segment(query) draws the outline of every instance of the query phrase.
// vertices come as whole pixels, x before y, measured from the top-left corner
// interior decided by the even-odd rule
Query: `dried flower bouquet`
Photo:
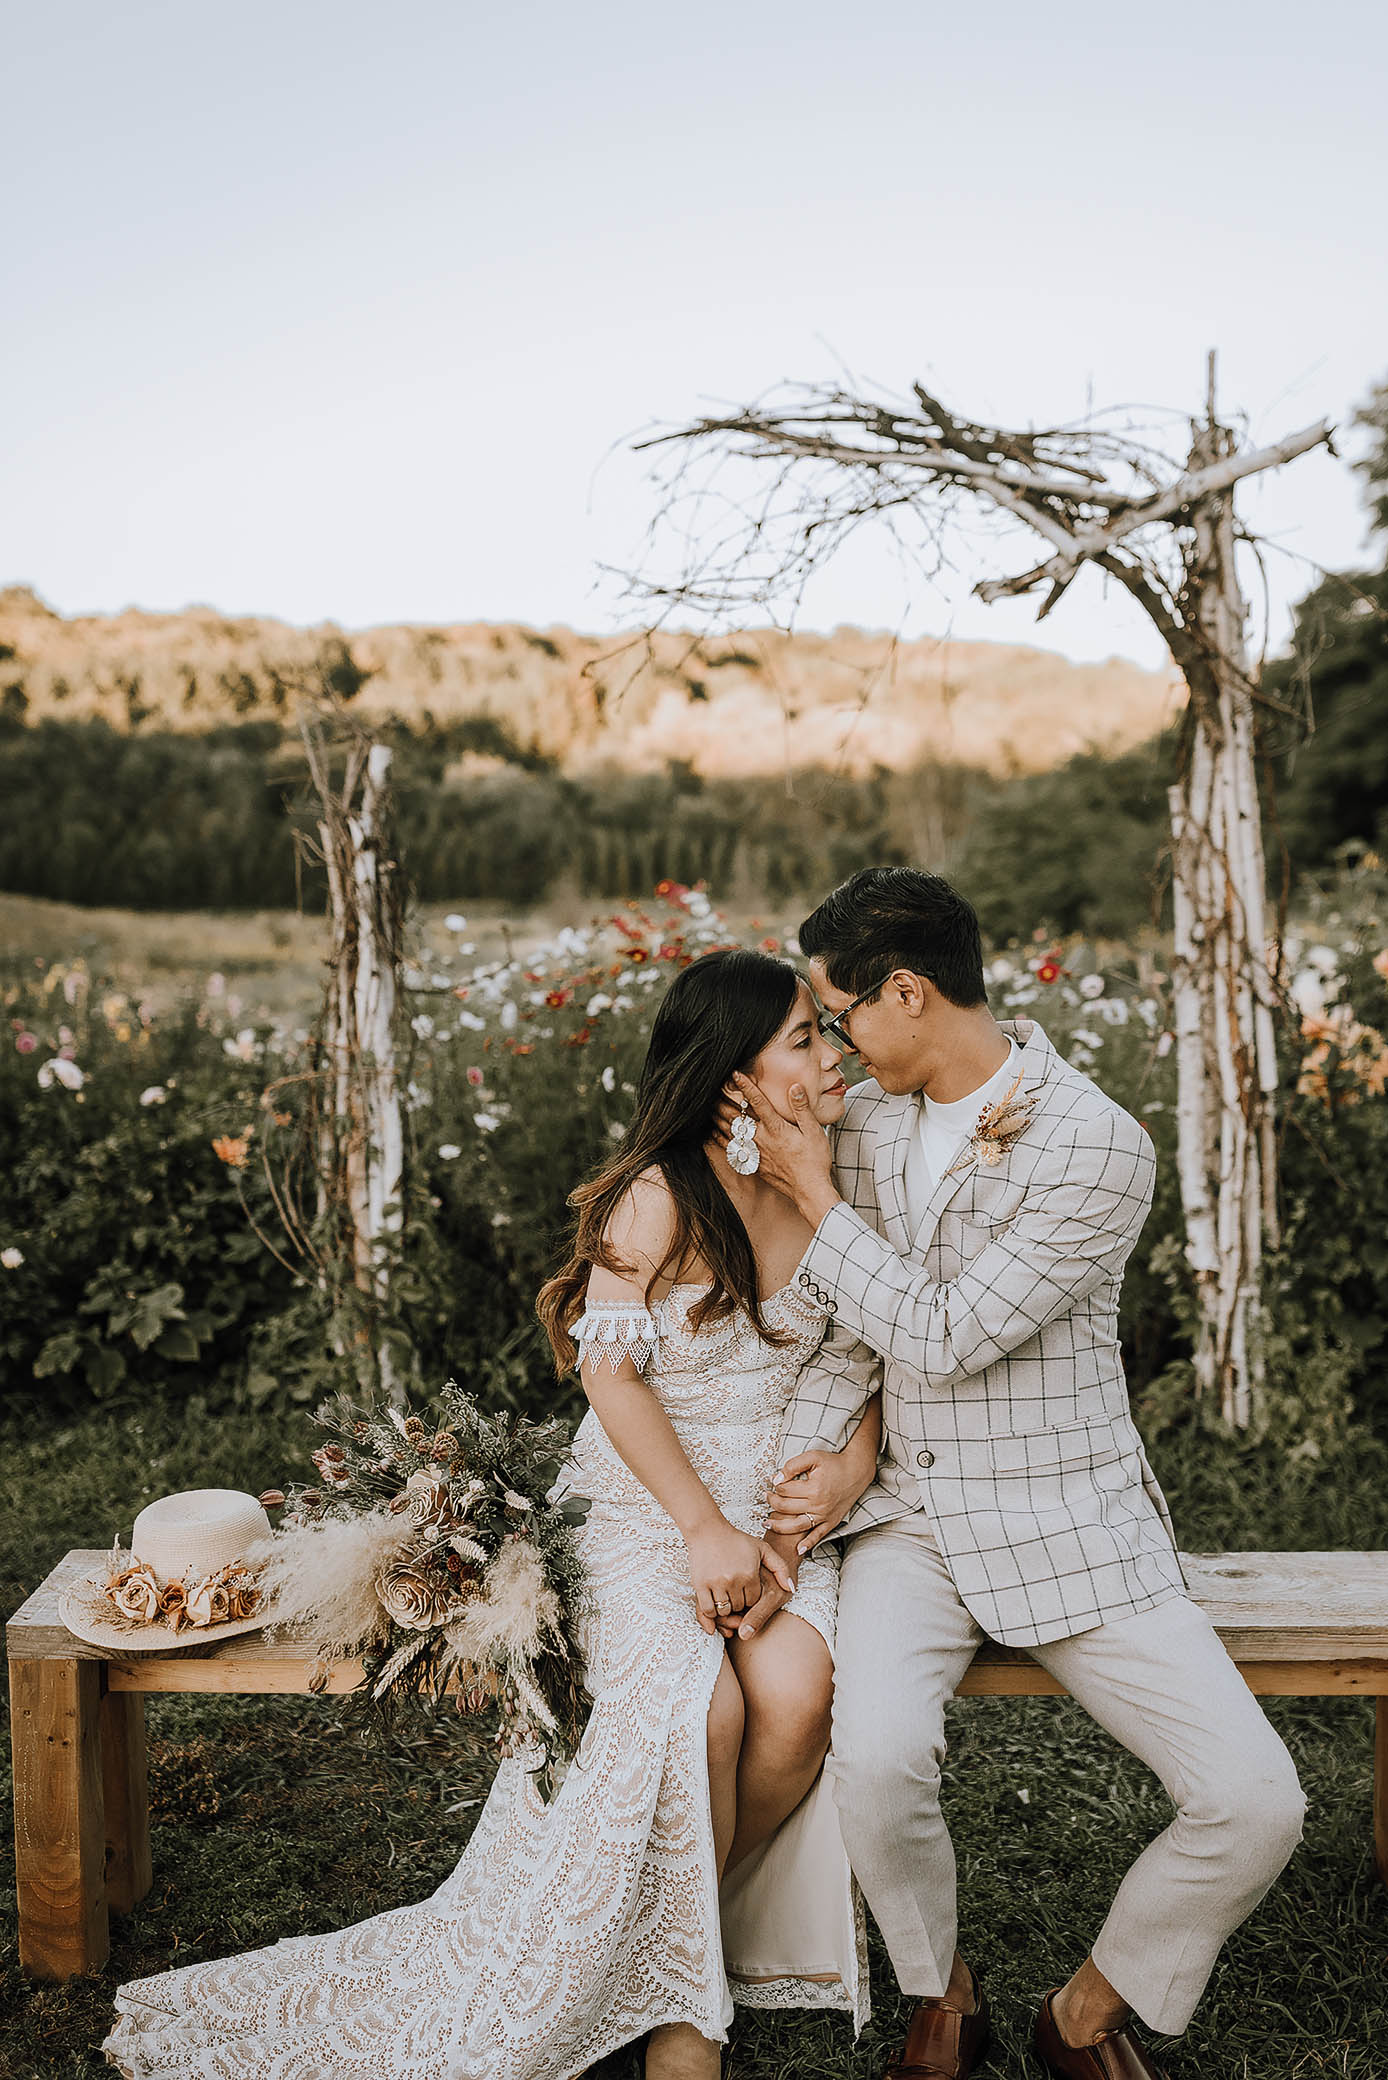
[[[570,1440],[565,1424],[487,1413],[452,1381],[443,1388],[435,1421],[384,1403],[360,1409],[341,1397],[322,1404],[313,1419],[330,1437],[313,1455],[319,1484],[268,1491],[259,1498],[266,1508],[286,1508],[260,1579],[275,1612],[274,1627],[309,1631],[326,1663],[361,1653],[368,1694],[377,1704],[412,1693],[436,1700],[451,1689],[460,1711],[497,1713],[499,1752],[543,1749],[542,1784],[578,1744],[586,1707],[574,1621],[583,1591],[583,1573],[573,1534],[588,1506],[580,1497],[552,1505],[545,1497]]]

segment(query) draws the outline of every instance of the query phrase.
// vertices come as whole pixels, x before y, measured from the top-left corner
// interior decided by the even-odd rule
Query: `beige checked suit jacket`
[[[853,1089],[834,1137],[834,1176],[843,1200],[822,1221],[796,1273],[799,1287],[828,1306],[831,1323],[822,1347],[803,1372],[785,1424],[784,1453],[843,1445],[869,1395],[882,1386],[884,1434],[877,1478],[839,1530],[844,1537],[923,1508],[964,1602],[985,1632],[1003,1643],[1033,1646],[1156,1606],[1186,1590],[1166,1505],[1131,1417],[1116,1328],[1121,1274],[1150,1206],[1156,1161],[1146,1130],[1057,1053],[1032,1021],[1006,1026],[1021,1047],[1019,1099],[1034,1098],[1031,1118],[994,1167],[965,1147],[963,1164],[938,1182],[917,1236],[908,1231],[903,1178],[908,1142],[920,1115],[917,1097],[887,1095],[871,1080]]]

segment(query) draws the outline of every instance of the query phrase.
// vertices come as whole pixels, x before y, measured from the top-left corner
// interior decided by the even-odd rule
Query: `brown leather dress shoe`
[[[974,2011],[966,2013],[937,1999],[917,2003],[900,2056],[886,2069],[882,2080],[967,2080],[986,2047],[989,2035],[989,2013],[986,1998],[977,1979],[970,1968],[970,1980],[975,2003]]]
[[[1061,2080],[1167,2080],[1128,2027],[1102,2033],[1093,2043],[1077,2048],[1070,2046],[1061,2035],[1053,2014],[1054,1990],[1045,1996],[1035,2024],[1033,2047],[1050,2074]]]

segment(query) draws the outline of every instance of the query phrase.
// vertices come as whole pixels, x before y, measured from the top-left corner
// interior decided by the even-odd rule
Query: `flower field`
[[[302,1402],[354,1381],[331,1349],[345,1339],[286,1231],[281,1210],[302,1160],[314,1040],[307,1024],[256,1014],[214,974],[172,1014],[102,982],[81,964],[36,964],[3,988],[9,1043],[0,1059],[0,1133],[7,1183],[0,1218],[0,1373],[10,1403],[41,1397],[69,1409],[194,1394],[211,1406]],[[733,931],[706,891],[664,881],[653,894],[518,954],[479,962],[464,916],[451,912],[410,946],[399,1060],[408,1136],[406,1200],[387,1334],[421,1384],[454,1375],[519,1407],[554,1403],[531,1308],[564,1229],[566,1191],[624,1131],[654,1007],[670,974],[715,946],[749,942],[794,956],[793,929],[783,920]],[[1272,1393],[1262,1419],[1307,1450],[1357,1417],[1379,1422],[1388,1405],[1376,1356],[1388,1345],[1377,1289],[1388,1267],[1388,932],[1384,874],[1371,862],[1312,900],[1284,940],[1281,971],[1287,1002],[1282,1140],[1285,1246],[1271,1264],[1269,1350]],[[1188,1309],[1173,1165],[1175,1073],[1164,950],[1037,936],[991,954],[986,973],[995,1013],[1038,1018],[1058,1049],[1146,1123],[1161,1157],[1158,1197],[1127,1278],[1123,1327],[1133,1395],[1157,1424],[1183,1412]]]

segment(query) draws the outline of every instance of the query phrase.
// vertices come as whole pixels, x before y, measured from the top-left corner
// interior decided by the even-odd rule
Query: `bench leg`
[[[1381,1881],[1388,1886],[1388,1696],[1380,1695],[1376,1702],[1375,1768],[1374,1772],[1373,1813],[1375,1862]]]
[[[105,1885],[110,1908],[127,1914],[152,1886],[152,1866],[150,1846],[144,1700],[139,1693],[108,1691],[103,1684],[100,1709],[105,1841]]]
[[[100,1718],[103,1665],[91,1659],[12,1661],[10,1665],[19,1941],[21,1966],[35,1978],[62,1980],[105,1962],[109,1952]]]

